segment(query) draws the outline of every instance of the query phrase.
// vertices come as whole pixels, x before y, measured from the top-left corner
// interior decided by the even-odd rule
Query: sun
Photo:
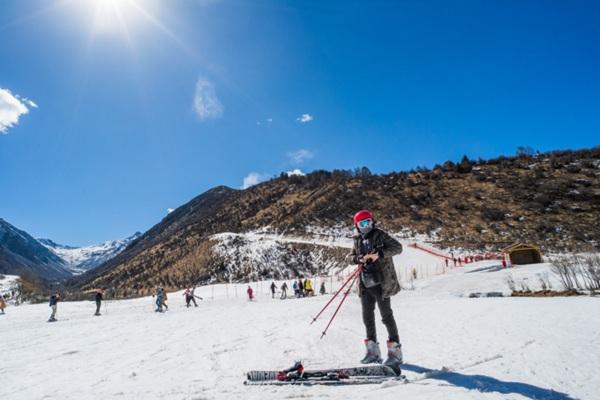
[[[92,33],[94,36],[103,35],[110,35],[124,33],[130,31],[138,18],[139,6],[135,0],[86,0],[92,9],[93,16],[92,25]]]

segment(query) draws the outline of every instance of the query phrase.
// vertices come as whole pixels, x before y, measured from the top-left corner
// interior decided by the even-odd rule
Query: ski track
[[[314,324],[309,323],[329,297],[320,296],[292,301],[272,300],[269,293],[258,293],[257,301],[249,302],[242,297],[227,298],[223,287],[216,288],[214,300],[210,288],[197,288],[197,294],[205,298],[197,307],[186,308],[180,292],[171,294],[167,313],[155,313],[153,298],[107,302],[102,308],[103,316],[94,318],[95,305],[91,301],[59,303],[57,323],[46,323],[50,310],[46,304],[7,307],[7,315],[0,316],[0,333],[3,343],[2,351],[0,397],[10,399],[104,399],[187,399],[354,399],[375,398],[382,400],[403,398],[418,399],[599,399],[600,379],[596,372],[600,364],[600,300],[592,297],[558,298],[468,298],[455,296],[474,278],[466,273],[478,269],[474,266],[416,283],[415,291],[402,291],[392,302],[404,347],[405,365],[403,372],[411,382],[407,384],[396,382],[348,387],[302,386],[243,386],[247,370],[269,370],[289,367],[297,359],[301,359],[307,369],[357,366],[363,352],[363,332],[359,298],[350,296],[325,337],[320,341],[320,335],[337,302]],[[479,280],[503,279],[503,272],[482,272]],[[383,350],[385,338],[383,324],[377,323]]]

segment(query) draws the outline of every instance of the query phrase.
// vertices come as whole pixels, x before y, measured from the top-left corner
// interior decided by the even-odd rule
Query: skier
[[[299,279],[298,281],[298,285],[299,295],[300,297],[304,297],[305,295],[304,288],[304,284],[302,280],[303,279]]]
[[[349,256],[350,261],[361,266],[359,289],[359,295],[361,299],[363,323],[366,329],[366,338],[364,342],[366,347],[366,354],[360,363],[382,363],[381,355],[376,335],[375,315],[374,310],[377,303],[384,324],[388,333],[388,356],[384,364],[398,370],[402,361],[402,350],[397,328],[391,305],[391,297],[400,291],[400,287],[393,263],[393,256],[402,253],[402,245],[388,234],[376,227],[373,214],[366,210],[362,210],[356,213],[353,220],[357,231],[352,252]]]
[[[286,282],[283,282],[282,286],[281,287],[281,299],[286,299],[287,297],[287,291],[288,287]]]
[[[326,292],[325,282],[322,282],[320,288],[320,294],[325,296]]]
[[[195,297],[193,293],[193,291],[188,288],[186,288],[184,292],[185,299],[186,303],[186,307],[190,308],[190,303],[193,302],[195,307],[199,307],[198,306],[196,302]]]
[[[56,316],[57,308],[57,304],[61,299],[61,295],[57,292],[50,297],[49,306],[51,307],[52,311],[51,315],[48,321],[49,322],[53,322],[57,321]]]
[[[313,294],[312,284],[311,280],[307,278],[304,282],[304,285],[306,296],[312,296]]]
[[[168,305],[166,304],[167,298],[168,300],[167,293],[162,287],[161,289],[162,294],[161,303],[162,301],[161,305],[165,308],[165,311],[168,311]]]
[[[300,297],[298,283],[297,281],[293,281],[292,287],[293,287],[295,297],[297,298]]]
[[[272,294],[272,298],[274,298],[276,290],[276,286],[275,282],[271,282],[273,283],[270,286],[270,287]]]
[[[100,310],[103,297],[103,294],[105,289],[104,288],[100,288],[96,290],[95,298],[96,308],[95,316],[100,316]]]
[[[163,302],[162,298],[163,296],[162,288],[158,287],[156,293],[156,300],[155,304],[157,305],[155,312],[163,312],[162,306]]]
[[[5,314],[5,311],[6,303],[4,298],[3,295],[0,294],[0,308],[1,314]]]
[[[251,301],[254,299],[253,294],[253,288],[252,290],[251,286],[248,286],[247,290],[248,300]]]

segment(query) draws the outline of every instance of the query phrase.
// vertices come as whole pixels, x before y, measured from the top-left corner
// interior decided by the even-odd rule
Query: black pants
[[[376,326],[375,319],[375,306],[377,303],[382,319],[382,321],[386,327],[388,332],[389,340],[399,343],[399,336],[391,305],[391,298],[383,298],[381,284],[370,288],[366,288],[361,284],[362,297],[361,298],[363,322],[365,326],[367,339],[377,342]]]
[[[100,314],[101,302],[102,301],[96,301],[96,314]]]

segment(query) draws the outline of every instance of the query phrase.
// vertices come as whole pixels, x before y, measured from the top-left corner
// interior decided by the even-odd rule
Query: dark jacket
[[[102,293],[98,291],[95,296],[95,301],[97,302],[101,302],[103,298],[103,297]]]
[[[392,257],[401,253],[403,249],[401,244],[395,239],[383,231],[377,228],[372,228],[374,229],[365,236],[365,239],[369,239],[374,251],[378,252],[379,258],[372,266],[381,272],[382,282],[381,284],[383,297],[387,298],[397,294],[400,290],[400,286],[394,266]],[[348,262],[360,265],[362,256],[368,254],[362,245],[363,237],[359,235],[354,237],[354,243],[352,252],[347,257]],[[361,283],[359,293],[360,297],[362,294],[363,286]]]
[[[53,306],[57,304],[60,298],[61,297],[55,296],[57,295],[53,295],[50,297],[49,306]]]

